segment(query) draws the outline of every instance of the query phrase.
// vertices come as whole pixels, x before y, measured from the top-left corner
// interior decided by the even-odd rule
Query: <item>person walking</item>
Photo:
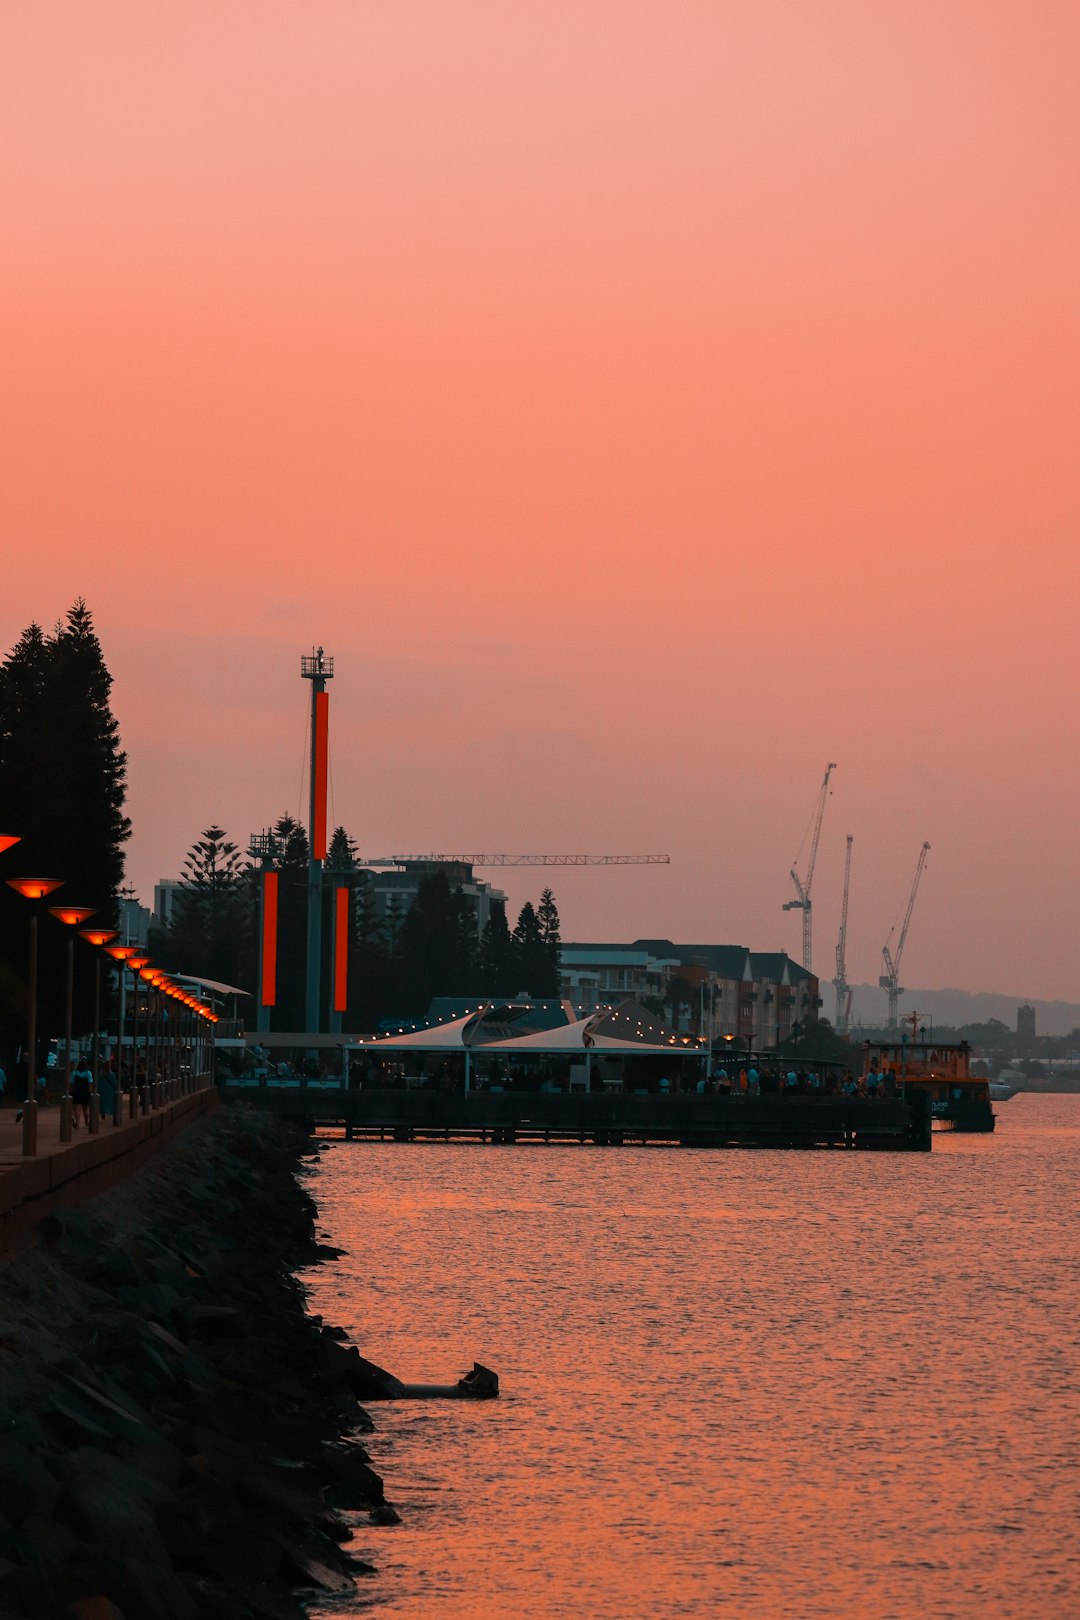
[[[78,1067],[72,1072],[71,1087],[71,1094],[73,1106],[73,1125],[77,1127],[79,1122],[77,1116],[81,1112],[83,1125],[88,1128],[90,1120],[91,1089],[93,1082],[93,1075],[86,1057],[80,1057]]]
[[[113,1068],[113,1061],[110,1057],[105,1064],[101,1072],[98,1083],[98,1088],[102,1118],[107,1118],[112,1115],[114,1107],[116,1084]]]

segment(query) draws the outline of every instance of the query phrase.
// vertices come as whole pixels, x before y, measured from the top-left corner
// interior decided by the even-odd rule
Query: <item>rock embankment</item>
[[[46,1218],[16,1255],[0,1258],[0,1617],[82,1620],[296,1620],[305,1588],[352,1594],[356,1575],[371,1570],[343,1548],[356,1526],[395,1519],[357,1435],[373,1427],[359,1400],[385,1394],[380,1373],[305,1310],[303,1290],[291,1273],[318,1260],[313,1205],[293,1176],[306,1143],[283,1127],[257,1115],[228,1112],[190,1130],[133,1180],[87,1205]]]

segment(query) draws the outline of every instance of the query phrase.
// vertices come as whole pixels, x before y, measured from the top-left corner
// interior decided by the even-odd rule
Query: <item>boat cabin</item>
[[[990,1102],[989,1083],[985,1077],[973,1076],[970,1071],[971,1049],[969,1043],[952,1044],[930,1041],[901,1040],[891,1043],[865,1042],[863,1053],[863,1074],[885,1073],[887,1085],[895,1086],[903,1096],[909,1089],[928,1092],[933,1118],[957,1130],[974,1131],[993,1131],[995,1119]]]

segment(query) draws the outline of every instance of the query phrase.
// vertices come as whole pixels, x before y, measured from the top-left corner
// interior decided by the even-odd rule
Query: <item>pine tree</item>
[[[561,939],[559,914],[552,891],[549,887],[543,890],[537,912],[537,922],[545,958],[546,976],[545,987],[541,993],[545,996],[558,996],[560,988]]]
[[[250,982],[253,894],[249,873],[238,848],[217,825],[212,825],[187,853],[170,927],[153,939],[158,960],[172,969],[254,990]]]
[[[518,987],[514,982],[515,973],[513,944],[503,903],[493,903],[480,940],[477,983],[479,989],[486,997],[501,998],[513,995]]]
[[[513,935],[513,962],[518,981],[516,990],[525,990],[532,998],[541,999],[550,993],[548,987],[550,980],[548,961],[535,909],[531,902],[526,901],[521,909]]]
[[[374,1032],[382,1018],[391,1013],[391,965],[385,930],[379,920],[373,885],[369,874],[358,871],[354,908],[353,952],[351,962],[349,1006],[344,1026],[351,1031]]]
[[[79,598],[68,613],[66,624],[57,631],[54,646],[54,709],[56,716],[56,742],[79,802],[71,831],[77,838],[91,895],[105,903],[110,918],[115,916],[123,874],[122,845],[131,835],[131,823],[124,813],[126,786],[126,755],[120,747],[119,729],[110,707],[112,679],[105,665],[91,615],[83,600]]]
[[[277,1003],[270,1022],[275,1030],[302,1030],[305,1026],[305,1003],[309,858],[309,845],[306,832],[299,822],[286,813],[274,825],[283,852],[279,864],[279,911]]]
[[[463,913],[469,910],[460,889],[451,891],[445,871],[437,870],[420,881],[415,899],[402,925],[397,954],[399,977],[400,1011],[412,1015],[424,1013],[435,995],[466,994],[473,969],[471,954],[475,947],[475,929],[470,920],[471,948],[467,947]]]
[[[99,926],[114,926],[118,917],[124,843],[132,830],[124,811],[127,764],[110,704],[111,681],[89,610],[80,598],[50,635],[31,623],[0,668],[0,762],[4,831],[18,834],[17,859],[9,859],[8,875],[55,876],[65,882],[56,900],[93,907]],[[0,950],[10,971],[2,977],[13,989],[1,1011],[9,1058],[25,1024],[26,904],[4,886],[0,892]],[[39,1029],[52,1034],[61,1027],[67,941],[66,932],[46,919],[39,933]],[[92,975],[75,971],[75,1027],[85,1030],[91,1017]]]

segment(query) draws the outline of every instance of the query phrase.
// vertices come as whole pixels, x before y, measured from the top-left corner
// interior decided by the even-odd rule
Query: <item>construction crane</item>
[[[811,890],[830,776],[837,767],[835,762],[830,762],[826,768],[811,823],[813,830],[805,880],[800,880],[797,870],[798,856],[790,874],[796,890],[797,898],[783,903],[783,910],[798,909],[803,911],[802,943],[803,966],[811,972],[812,950],[812,933]]]
[[[929,842],[924,842],[921,848],[895,953],[890,954],[889,943],[895,930],[895,922],[882,951],[885,972],[879,977],[879,986],[888,992],[888,1014],[887,1027],[890,1032],[898,1029],[898,1000],[904,989],[899,982],[900,965],[916,896],[930,846]]]
[[[846,974],[846,941],[848,914],[850,876],[853,835],[847,834],[841,915],[839,935],[835,956],[836,973],[833,982],[835,994],[835,1028],[838,1033],[847,1033],[850,1025],[851,993]]]
[[[438,854],[432,853],[373,858],[358,860],[358,865],[365,867],[392,867],[415,863],[434,864],[449,863],[491,867],[568,867],[649,865],[670,864],[670,856],[666,854],[634,856],[629,855],[535,854],[530,855],[473,853],[465,854]]]

